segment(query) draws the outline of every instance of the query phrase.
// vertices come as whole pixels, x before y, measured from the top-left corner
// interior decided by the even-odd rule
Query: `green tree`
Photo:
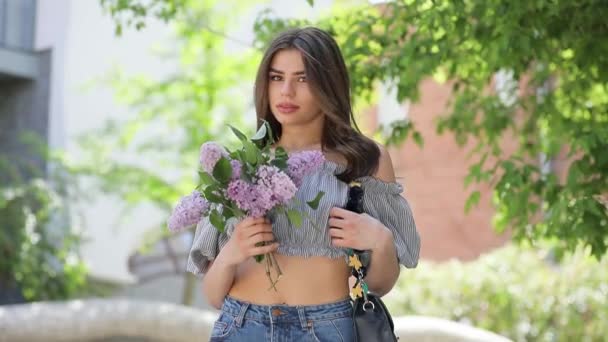
[[[246,117],[251,121],[248,135],[253,131],[255,114],[247,112],[252,105],[253,81],[256,65],[261,55],[241,39],[232,37],[226,33],[236,24],[253,3],[249,1],[196,0],[159,2],[109,1],[102,0],[101,4],[117,21],[116,33],[120,35],[123,24],[142,28],[144,16],[152,14],[164,19],[172,18],[171,27],[175,36],[159,57],[178,64],[173,72],[159,80],[142,75],[134,75],[116,68],[103,77],[102,81],[114,88],[116,101],[133,109],[133,114],[119,120],[108,121],[104,128],[82,136],[80,142],[85,155],[70,164],[74,172],[94,181],[95,186],[124,200],[127,211],[143,203],[152,204],[168,216],[180,197],[191,192],[197,181],[198,150],[203,142],[213,140],[230,145],[237,143],[237,139],[226,133],[229,123],[240,127]],[[165,219],[150,228],[143,251],[158,241],[169,236]],[[194,283],[191,275],[187,275],[182,303],[191,304]],[[188,9],[176,12],[177,8]]]
[[[256,20],[257,48],[262,46],[277,32],[290,26],[315,25],[331,31],[340,44],[350,70],[355,97],[370,96],[379,80],[395,84],[398,101],[419,99],[419,83],[430,76],[452,87],[451,103],[436,124],[438,132],[452,132],[460,145],[474,140],[470,169],[464,183],[489,182],[494,192],[493,201],[496,207],[495,226],[500,231],[511,228],[517,241],[552,240],[559,251],[572,251],[578,244],[589,245],[595,256],[604,255],[608,242],[608,211],[606,206],[608,158],[608,40],[601,38],[608,35],[608,4],[602,0],[562,1],[537,1],[406,0],[387,2],[380,6],[367,5],[353,6],[314,22],[281,18],[266,10]],[[411,137],[421,144],[423,140],[412,121],[397,121],[391,125],[392,132],[387,138],[387,143],[399,143]],[[538,162],[539,158],[550,161],[564,151],[572,159],[564,182],[553,173],[544,171],[546,164]],[[490,85],[500,71],[512,86],[495,92]],[[517,151],[507,156],[500,143],[508,137],[517,141]],[[469,208],[479,201],[479,192],[472,192],[464,207]],[[155,0],[158,5],[176,2]]]

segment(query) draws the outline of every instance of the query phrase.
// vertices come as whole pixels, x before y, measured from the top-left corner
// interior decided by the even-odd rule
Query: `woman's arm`
[[[375,246],[371,250],[371,262],[368,268],[368,272],[366,277],[366,281],[371,291],[376,293],[381,296],[388,294],[398,279],[400,271],[393,235],[391,231],[384,225],[379,222],[381,228],[376,228],[377,233]],[[392,183],[396,181],[392,161],[388,152],[383,146],[379,146],[381,152],[378,169],[374,177],[385,182]]]
[[[392,233],[388,228],[383,226],[380,228],[386,231],[379,230],[376,239],[376,247],[371,249],[371,262],[367,269],[367,273],[365,280],[371,292],[383,296],[391,290],[397,281],[400,273],[400,267],[398,261]]]
[[[216,258],[216,259],[210,263],[210,268],[203,278],[202,285],[204,295],[210,305],[217,309],[220,309],[224,299],[232,286],[236,272],[237,266],[229,263],[222,256],[221,252]]]
[[[400,270],[392,232],[378,220],[366,214],[359,214],[337,207],[333,207],[330,213],[330,234],[332,238],[332,244],[337,247],[348,248],[371,251],[371,262],[369,266],[367,275],[365,279],[368,286],[371,291],[381,296],[389,292],[392,288],[397,280]]]
[[[271,242],[274,238],[272,232],[272,228],[268,220],[263,218],[246,218],[235,226],[234,232],[226,244],[211,264],[209,269],[203,278],[203,292],[209,304],[218,309],[220,309],[225,297],[229,292],[233,283],[238,265],[254,255],[259,255],[269,253],[275,251],[278,247],[278,242],[263,246],[255,246],[261,242]]]
[[[371,251],[371,262],[365,279],[371,291],[381,296],[389,292],[397,281],[400,271],[393,234],[382,222],[366,214],[358,214],[336,207],[330,213],[330,233],[333,245],[337,247],[346,247],[355,249]],[[379,146],[381,153],[378,169],[374,177],[385,182],[395,182],[394,170],[390,156],[383,146]]]

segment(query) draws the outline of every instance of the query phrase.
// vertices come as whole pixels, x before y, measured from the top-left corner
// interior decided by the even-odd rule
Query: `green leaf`
[[[215,179],[208,173],[204,171],[200,171],[198,172],[199,176],[199,185],[203,185],[205,186],[215,184],[217,183]]]
[[[474,191],[468,198],[466,201],[465,206],[465,211],[467,214],[470,210],[472,206],[477,205],[480,199],[480,195],[481,195],[479,191]]]
[[[268,161],[267,157],[263,154],[262,150],[258,149],[256,153],[257,153],[257,164],[259,165],[263,165],[268,163]]]
[[[282,170],[284,170],[286,167],[287,169],[288,164],[286,159],[279,159],[275,158],[269,163],[272,165],[276,166]]]
[[[302,223],[302,216],[300,212],[294,209],[288,209],[287,212],[287,217],[291,224],[296,227],[300,227]]]
[[[233,217],[235,217],[235,214],[231,207],[225,206],[224,205],[222,212],[223,217],[225,221]]]
[[[241,131],[229,124],[228,125],[237,138],[241,141],[246,141],[247,139],[247,138]]]
[[[412,136],[415,142],[420,148],[424,147],[424,141],[422,136],[419,131],[414,131]]]
[[[308,206],[315,210],[317,209],[320,201],[323,196],[324,196],[325,192],[323,191],[319,191],[317,195],[313,200],[305,202],[309,205]]]
[[[401,120],[397,120],[392,122],[389,126],[389,130],[388,135],[386,138],[386,146],[392,146],[399,145],[404,142],[408,135],[411,130],[413,130],[413,126],[411,122],[402,118]]]
[[[284,148],[279,146],[275,149],[274,154],[274,159],[270,162],[271,164],[276,166],[283,170],[287,169],[288,161],[289,157],[287,152]]]
[[[239,159],[240,155],[240,153],[239,155],[240,150],[234,150],[236,151],[229,152],[229,155],[230,159]]]
[[[246,216],[244,212],[242,210],[235,206],[234,207],[229,205],[224,207],[231,211],[234,217],[241,218]]]
[[[210,212],[209,217],[210,223],[215,227],[221,232],[224,232],[225,227],[225,223],[221,214],[215,209],[214,209]]]
[[[215,185],[211,185],[204,189],[203,193],[204,193],[205,200],[206,199],[211,202],[216,203],[221,203],[223,200],[223,198],[215,193],[219,188],[219,186]]]
[[[272,128],[268,122],[265,122],[265,123],[267,127],[268,145],[274,145],[276,140],[275,139],[274,133],[272,129]]]
[[[283,147],[279,146],[275,149],[275,158],[288,158],[288,154],[286,150]]]
[[[225,157],[221,157],[218,161],[214,167],[213,172],[213,177],[219,181],[219,182],[224,184],[230,181],[232,174],[232,168],[229,160]]]
[[[247,161],[247,157],[245,149],[241,149],[237,151],[239,161],[245,162]]]
[[[117,36],[121,36],[122,34],[122,26],[121,24],[117,24],[115,28],[115,30],[114,34]]]
[[[573,162],[575,163],[572,163],[568,171],[567,178],[567,184],[571,186],[575,186],[580,183],[580,179],[582,173],[579,167],[579,163],[577,162]]]
[[[307,0],[307,2],[312,8],[314,5],[314,0]]]
[[[260,127],[256,133],[251,139],[253,141],[259,141],[265,138],[268,132],[267,125],[265,122],[264,124],[260,126]]]
[[[246,162],[250,164],[256,165],[256,164],[258,160],[258,154],[260,154],[260,152],[256,145],[248,141],[245,141],[244,144],[245,150]]]
[[[238,208],[235,207],[237,206],[232,203],[230,201],[229,204],[227,204],[223,207],[224,211],[230,211],[230,217],[239,217],[238,213],[237,212]]]

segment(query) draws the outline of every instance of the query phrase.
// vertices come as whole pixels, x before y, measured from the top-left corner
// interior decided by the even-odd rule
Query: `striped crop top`
[[[320,231],[305,215],[300,228],[291,227],[285,215],[269,215],[275,238],[279,243],[278,254],[300,256],[326,256],[332,258],[344,257],[346,252],[341,248],[332,246],[330,237],[327,229],[330,209],[334,207],[345,207],[348,195],[348,184],[340,180],[335,175],[345,170],[345,165],[326,160],[318,170],[306,176],[296,194],[302,205],[290,204],[293,208],[307,212],[310,217],[316,221],[316,226],[326,228]],[[355,180],[361,183],[364,192],[363,203],[364,212],[377,219],[392,231],[399,263],[408,268],[415,268],[418,262],[420,247],[420,240],[408,201],[400,195],[404,189],[401,184],[394,182],[385,182],[373,177],[366,176]],[[227,243],[237,221],[233,218],[228,220],[226,229],[222,234],[211,224],[207,218],[203,218],[197,226],[185,270],[201,276],[208,270],[210,261],[215,258],[223,246]],[[316,210],[309,208],[305,202],[314,198],[320,189],[325,192]]]

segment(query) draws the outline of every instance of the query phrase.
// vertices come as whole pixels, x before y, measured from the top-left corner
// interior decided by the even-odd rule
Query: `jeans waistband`
[[[350,299],[346,299],[331,303],[316,305],[293,306],[280,304],[274,305],[260,305],[254,304],[228,296],[226,296],[221,311],[235,316],[237,326],[241,326],[244,319],[248,319],[275,324],[289,324],[300,323],[304,330],[314,321],[329,320],[346,317],[352,317],[352,307]]]

